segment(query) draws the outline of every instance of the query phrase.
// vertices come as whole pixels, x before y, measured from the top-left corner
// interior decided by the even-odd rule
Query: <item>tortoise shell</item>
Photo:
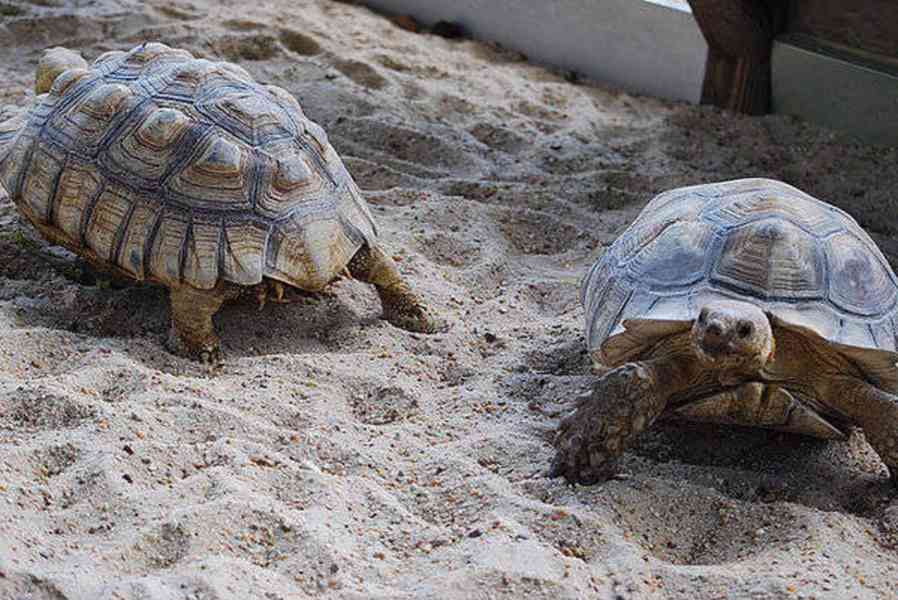
[[[829,343],[856,362],[874,382],[888,389],[898,388],[895,365],[898,280],[874,242],[848,214],[785,183],[766,179],[745,179],[679,188],[657,195],[590,270],[582,282],[581,299],[586,311],[586,341],[592,357],[599,365],[616,366],[635,358],[667,336],[688,326],[708,300],[724,298],[751,302],[765,310],[774,324],[791,328],[821,343]]]
[[[319,289],[339,274],[361,245],[373,243],[377,231],[366,203],[321,128],[305,116],[294,96],[276,86],[258,84],[238,65],[201,59],[158,43],[148,43],[128,51],[102,54],[89,69],[70,69],[57,77],[48,93],[37,97],[20,127],[5,134],[16,136],[0,163],[0,180],[18,207],[46,236],[97,263],[138,280],[211,289],[221,281],[252,286],[267,277],[309,290]]]

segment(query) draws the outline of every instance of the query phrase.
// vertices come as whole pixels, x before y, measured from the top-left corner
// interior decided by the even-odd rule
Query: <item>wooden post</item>
[[[702,104],[711,104],[739,112],[750,114],[763,114],[769,111],[771,88],[770,56],[773,38],[782,27],[785,19],[787,0],[688,0],[695,18],[709,46],[701,99]]]

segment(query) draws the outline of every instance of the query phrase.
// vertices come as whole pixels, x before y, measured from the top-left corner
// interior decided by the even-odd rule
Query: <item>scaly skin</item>
[[[822,390],[825,402],[848,416],[863,429],[867,441],[874,449],[889,471],[893,485],[898,486],[898,397],[853,377],[837,375],[831,378],[826,390]]]
[[[219,339],[215,332],[212,318],[229,296],[222,285],[210,290],[201,290],[186,286],[170,289],[171,307],[171,328],[167,344],[169,350],[176,354],[192,358],[204,363],[219,363],[222,358]]]
[[[688,389],[702,374],[693,356],[678,355],[659,359],[625,364],[607,373],[597,382],[591,395],[571,414],[562,420],[555,438],[557,452],[549,473],[551,477],[564,476],[568,481],[586,484],[597,483],[610,475],[617,459],[630,444],[664,412],[669,398]]]
[[[444,331],[447,327],[446,323],[430,314],[419,297],[402,278],[393,260],[378,247],[363,246],[353,257],[346,268],[354,278],[374,285],[381,300],[383,311],[383,318],[396,326],[410,331],[424,333],[433,333]]]

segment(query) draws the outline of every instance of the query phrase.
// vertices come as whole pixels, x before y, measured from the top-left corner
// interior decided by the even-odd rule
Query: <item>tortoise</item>
[[[393,260],[378,244],[376,225],[360,191],[318,124],[307,118],[294,96],[278,86],[258,84],[245,70],[234,64],[195,58],[187,51],[149,42],[127,51],[109,51],[89,65],[80,55],[64,48],[46,50],[36,70],[36,97],[30,107],[0,124],[0,181],[21,213],[48,239],[77,253],[92,267],[135,280],[160,284],[170,289],[172,325],[167,344],[173,351],[209,362],[220,359],[220,344],[211,319],[224,302],[247,292],[255,293],[263,305],[267,297],[283,301],[285,288],[316,292],[344,274],[374,285],[381,300],[385,320],[415,332],[434,332],[445,328],[401,277]]]
[[[753,178],[679,188],[658,194],[587,273],[581,284],[581,301],[585,309],[587,346],[594,365],[604,373],[571,413],[561,420],[554,440],[557,451],[549,473],[576,483],[595,483],[612,474],[616,457],[659,417],[772,428],[826,439],[843,439],[858,425],[895,480],[898,476],[898,380],[896,345],[898,280],[874,242],[850,215],[781,181]]]

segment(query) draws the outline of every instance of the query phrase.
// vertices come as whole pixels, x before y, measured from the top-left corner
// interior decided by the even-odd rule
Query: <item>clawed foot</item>
[[[612,454],[600,444],[590,444],[589,439],[594,436],[594,432],[583,431],[584,421],[579,409],[561,420],[554,442],[557,450],[548,473],[551,478],[564,477],[568,482],[590,485],[605,481],[613,475],[617,456]]]
[[[405,305],[401,311],[389,310],[385,307],[383,318],[395,326],[412,332],[429,334],[440,333],[448,330],[449,326],[446,321],[432,315],[421,305],[417,303],[411,306]]]
[[[175,355],[191,359],[207,365],[219,365],[223,360],[223,356],[218,339],[211,343],[201,344],[191,344],[187,343],[179,336],[172,332],[165,342],[165,346],[168,351]]]
[[[629,363],[609,371],[596,384],[591,393],[580,400],[577,409],[561,421],[555,437],[556,454],[549,473],[553,477],[563,477],[572,483],[593,484],[606,479],[613,474],[616,460],[623,452],[661,413],[665,405],[664,395],[659,393],[654,378],[645,367],[637,363]]]

